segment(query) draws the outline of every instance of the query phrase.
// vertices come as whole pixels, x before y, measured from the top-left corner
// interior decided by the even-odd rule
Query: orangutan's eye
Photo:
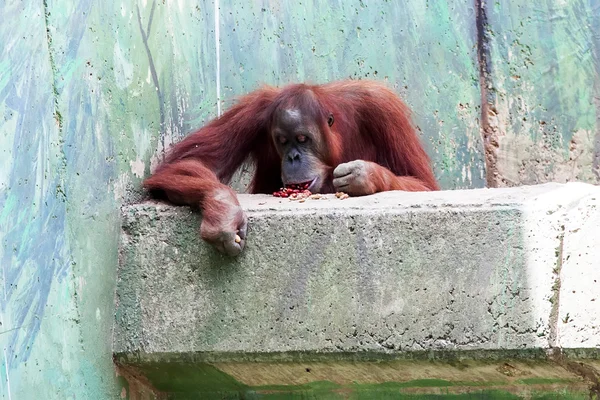
[[[298,135],[296,139],[297,139],[298,143],[305,143],[307,141],[307,137],[304,135]]]

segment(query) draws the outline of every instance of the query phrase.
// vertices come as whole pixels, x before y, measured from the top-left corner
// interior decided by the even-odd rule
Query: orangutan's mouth
[[[313,180],[305,182],[292,184],[287,184],[286,183],[285,188],[296,190],[308,190],[309,186],[310,187],[314,180]]]
[[[311,180],[303,182],[297,183],[285,184],[285,188],[287,189],[298,190],[298,191],[309,190],[309,191],[314,187],[318,180],[318,177],[316,177]]]

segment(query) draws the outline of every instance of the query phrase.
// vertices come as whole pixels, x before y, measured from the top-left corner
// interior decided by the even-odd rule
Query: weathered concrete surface
[[[559,345],[564,348],[574,349],[589,348],[600,348],[600,200],[600,196],[593,196],[581,202],[568,213],[568,217],[565,221],[565,237],[562,249],[562,264],[560,272],[560,295],[559,302],[560,306],[557,324],[559,335]]]
[[[240,196],[241,202],[249,214],[250,230],[246,250],[237,260],[221,256],[198,239],[199,216],[187,210],[153,202],[125,207],[117,301],[115,352],[120,363],[136,366],[159,387],[165,363],[189,372],[200,366],[214,369],[242,387],[304,383],[293,377],[299,362],[346,362],[357,359],[392,362],[378,380],[369,379],[364,367],[346,378],[365,383],[400,382],[416,379],[447,379],[440,366],[406,363],[406,359],[471,359],[484,364],[455,366],[452,374],[456,381],[487,381],[484,369],[502,370],[501,364],[489,366],[490,359],[545,359],[545,351],[562,343],[560,300],[568,287],[578,287],[578,275],[566,270],[591,271],[600,252],[591,242],[597,230],[599,187],[583,184],[549,184],[522,188],[421,193],[385,193],[363,198],[312,200],[302,203],[265,196]],[[589,304],[579,309],[573,298],[567,305],[580,320],[566,337],[570,342],[590,338],[582,347],[593,348],[598,318]],[[529,374],[515,376],[582,382],[579,376],[557,365],[553,367],[529,365]],[[580,288],[588,291],[583,296],[591,297],[592,282]],[[305,382],[330,379],[316,374]],[[163,391],[178,390],[163,380]],[[553,374],[532,372],[539,369],[554,370]],[[406,368],[416,368],[413,375],[401,371]],[[278,365],[291,362],[287,369]]]
[[[551,0],[539,2],[476,0],[481,4],[486,18],[479,18],[480,33],[480,60],[484,61],[485,80],[480,84],[483,99],[481,125],[488,137],[486,141],[486,156],[492,155],[496,160],[495,165],[488,160],[488,186],[511,186],[555,182],[583,181],[593,183],[600,183],[600,4],[596,1],[567,1]]]

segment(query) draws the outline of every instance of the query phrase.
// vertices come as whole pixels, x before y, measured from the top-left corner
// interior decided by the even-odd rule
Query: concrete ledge
[[[367,384],[390,382],[406,385],[408,381],[430,379],[457,382],[499,382],[497,377],[506,377],[502,387],[514,385],[510,375],[549,381],[560,380],[573,392],[593,380],[574,368],[556,349],[567,348],[574,359],[595,358],[600,344],[600,209],[600,187],[574,183],[503,189],[414,193],[392,192],[363,198],[311,200],[302,203],[265,196],[239,196],[250,220],[249,242],[241,258],[224,258],[198,239],[199,216],[186,209],[149,202],[124,208],[114,347],[118,364],[133,367],[161,391],[174,393],[184,389],[169,386],[157,371],[197,371],[187,378],[196,385],[187,392],[247,390],[272,385],[309,385],[324,379],[339,387],[356,382]],[[198,376],[230,382],[220,388],[206,386]],[[386,361],[387,369],[373,374],[373,363]],[[595,362],[589,361],[585,366],[595,372]],[[305,366],[318,362],[331,368]],[[510,361],[507,374],[501,370]],[[458,359],[464,366],[452,366]]]

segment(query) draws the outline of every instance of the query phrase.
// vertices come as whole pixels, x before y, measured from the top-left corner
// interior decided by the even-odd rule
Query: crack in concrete
[[[64,127],[62,115],[59,109],[59,94],[57,82],[57,69],[52,50],[53,44],[53,40],[50,31],[50,25],[49,21],[50,13],[47,0],[43,0],[44,19],[49,62],[50,64],[52,76],[51,83],[54,108],[54,117],[58,126],[58,137],[59,135],[58,149],[61,159],[57,174],[59,182],[56,189],[56,194],[65,202],[67,198],[66,189],[64,182],[64,178],[67,166],[67,161],[63,146],[64,140]]]
[[[477,52],[479,68],[479,77],[481,96],[481,132],[485,156],[485,162],[486,182],[489,187],[498,187],[502,180],[498,171],[497,162],[499,142],[498,141],[498,134],[497,111],[495,107],[495,92],[493,89],[491,53],[490,46],[491,36],[489,32],[489,26],[487,14],[487,0],[475,0],[477,41]]]
[[[555,254],[556,260],[556,265],[553,271],[555,278],[552,288],[553,295],[550,300],[552,304],[549,320],[549,330],[550,328],[548,343],[550,348],[556,348],[558,345],[558,333],[559,311],[560,295],[561,281],[560,277],[563,261],[565,226],[561,225],[559,234],[557,238],[559,241]]]
[[[49,19],[50,13],[48,9],[48,5],[47,0],[43,0],[43,5],[45,24],[46,38],[48,46],[48,55],[51,68],[52,72],[52,86],[53,98],[55,109],[54,115],[60,130],[62,131],[62,116],[59,111],[59,95],[56,83],[56,66],[54,58],[52,51],[52,46],[53,42],[52,37],[50,30]]]
[[[558,237],[559,243],[556,250],[556,265],[553,271],[556,278],[552,287],[553,295],[551,299],[552,305],[549,321],[549,327],[550,331],[548,340],[549,346],[549,359],[567,371],[572,373],[580,377],[589,384],[589,399],[600,399],[600,372],[593,367],[580,361],[575,361],[567,359],[564,355],[558,341],[559,312],[560,304],[560,298],[561,280],[560,276],[563,264],[565,226],[561,225]]]
[[[136,6],[138,23],[142,39],[147,55],[152,80],[155,87],[158,99],[160,124],[160,131],[159,133],[162,149],[161,149],[163,160],[166,152],[165,147],[165,135],[166,117],[164,95],[161,89],[159,80],[152,53],[149,47],[148,40],[150,35],[156,4],[156,0],[152,4],[149,19],[145,30],[143,26],[139,6]]]

